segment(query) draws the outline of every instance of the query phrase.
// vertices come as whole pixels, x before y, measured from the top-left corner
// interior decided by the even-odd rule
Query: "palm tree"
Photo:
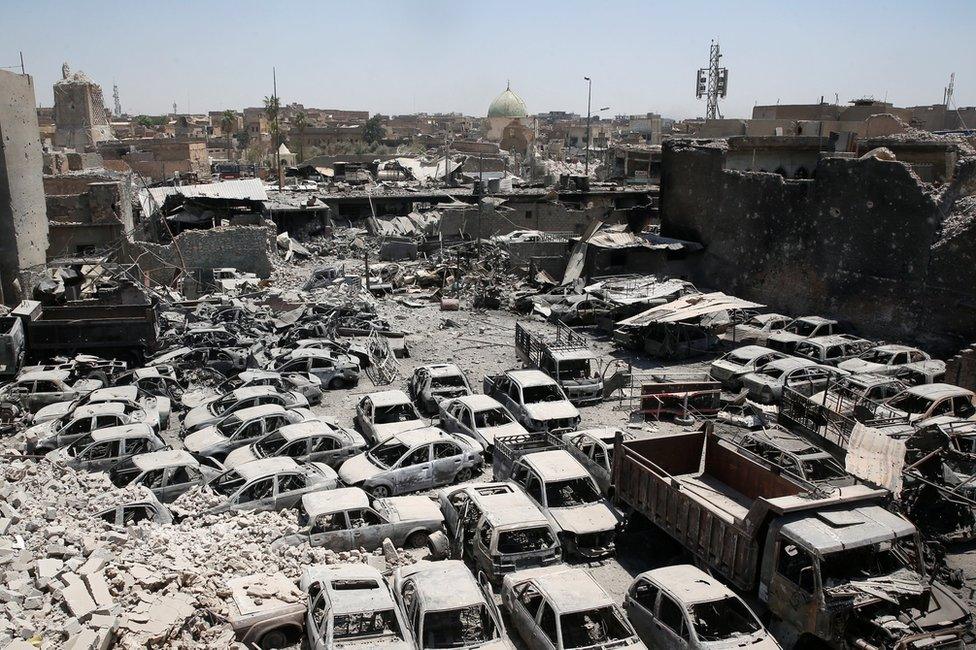
[[[227,138],[227,142],[228,158],[230,158],[232,147],[232,135],[235,130],[237,118],[236,113],[228,108],[227,110],[223,111],[220,122],[221,127]]]
[[[292,120],[292,124],[298,134],[298,162],[304,162],[304,133],[308,125],[306,113],[303,111],[298,111]]]
[[[276,96],[265,96],[264,99],[265,112],[269,123],[269,132],[276,135],[278,130],[278,116],[280,109],[280,99]]]

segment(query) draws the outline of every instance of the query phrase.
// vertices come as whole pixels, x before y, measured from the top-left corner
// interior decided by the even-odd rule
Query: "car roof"
[[[842,343],[870,343],[869,340],[858,337],[848,334],[839,333],[825,336],[811,338],[798,344],[799,345],[817,345],[823,347],[830,345],[834,345]]]
[[[302,583],[307,584],[314,581],[322,583],[329,596],[332,614],[342,614],[394,609],[396,607],[382,574],[376,568],[364,563],[352,563],[339,565],[314,565],[306,567],[303,571]],[[356,589],[344,588],[338,591],[332,588],[333,581],[365,581],[367,580],[375,581],[377,587],[366,589]]]
[[[246,386],[238,388],[232,391],[231,392],[235,399],[244,399],[272,394],[279,394],[278,390],[273,386],[261,385],[259,386]]]
[[[308,493],[302,496],[302,506],[306,513],[313,519],[321,515],[344,511],[349,509],[370,507],[369,498],[365,491],[357,487],[347,487]]]
[[[760,371],[772,368],[786,370],[792,370],[798,368],[819,365],[814,361],[806,358],[792,357],[785,357],[787,358],[778,359],[764,365]]]
[[[137,455],[132,458],[133,463],[141,472],[176,466],[190,465],[195,467],[200,466],[198,462],[190,453],[185,450],[179,449],[166,449],[158,451]]]
[[[485,603],[485,597],[467,566],[461,560],[440,560],[435,562],[421,561],[399,570],[404,578],[411,577],[415,582],[418,596],[423,603],[424,609],[428,611],[455,609],[469,605]]]
[[[684,564],[668,566],[644,572],[638,575],[636,579],[647,578],[673,597],[680,603],[686,605],[723,599],[735,595],[732,590],[693,565]]]
[[[841,378],[839,381],[843,381],[848,384],[859,386],[868,387],[879,385],[895,383],[901,383],[898,378],[890,375],[882,375],[874,373],[856,373]]]
[[[107,414],[123,414],[126,408],[125,404],[118,402],[95,402],[97,403],[87,404],[76,409],[71,414],[73,418],[86,417]]]
[[[837,321],[818,316],[802,316],[795,319],[797,321],[801,321],[813,324],[836,324]]]
[[[543,481],[554,481],[589,476],[587,471],[566,449],[557,449],[532,453],[523,456],[523,462],[534,470]]]
[[[413,429],[395,434],[394,437],[409,447],[426,443],[455,439],[446,434],[440,429],[436,427],[421,427],[423,428]]]
[[[455,364],[430,364],[428,365],[419,367],[417,370],[423,369],[428,371],[432,377],[437,377],[461,375],[463,374],[459,367]]]
[[[506,373],[510,378],[523,388],[534,386],[555,384],[556,382],[551,377],[540,370],[532,369],[524,369],[522,370],[511,370]]]
[[[478,502],[486,519],[495,527],[504,527],[521,524],[525,526],[532,525],[548,525],[548,520],[537,504],[520,489],[516,488],[510,492],[495,494],[480,494],[477,489],[489,484],[480,484],[468,490],[474,500]]]
[[[764,323],[768,321],[780,319],[791,320],[791,317],[776,313],[764,313],[762,314],[758,314],[752,317],[750,320],[756,320]]]
[[[132,376],[137,379],[153,378],[163,376],[160,372],[159,368],[155,366],[148,366],[144,367],[138,368],[132,370]]]
[[[285,414],[287,411],[281,405],[275,404],[266,404],[245,408],[234,412],[228,417],[236,417],[243,421],[272,414]]]
[[[101,388],[95,390],[90,393],[89,401],[110,401],[120,399],[135,401],[139,395],[139,388],[134,385],[129,385],[125,386],[117,386]]]
[[[332,349],[324,349],[305,347],[293,349],[287,353],[287,359],[292,360],[300,358],[326,358],[332,360],[337,360],[346,355],[343,354],[337,355]]]
[[[17,377],[16,381],[28,381],[47,380],[66,381],[70,376],[70,372],[66,370],[41,370],[39,371],[32,371],[24,373]]]
[[[394,389],[367,394],[362,399],[370,398],[374,406],[380,407],[411,403],[411,400],[405,391],[397,389]]]
[[[884,344],[886,345],[880,345],[873,349],[876,351],[893,352],[900,352],[921,351],[916,348],[900,344]]]
[[[99,442],[117,440],[134,437],[146,437],[150,436],[155,437],[152,429],[149,425],[142,423],[135,423],[93,430],[90,435],[93,442]]]
[[[281,378],[281,373],[274,371],[255,369],[249,369],[243,371],[238,375],[238,379],[245,382],[252,381],[259,379],[274,378]]]
[[[452,401],[460,402],[475,411],[485,410],[502,407],[500,403],[492,397],[482,394],[472,394],[455,398]]]
[[[269,476],[274,475],[280,472],[301,470],[303,467],[290,457],[285,456],[283,457],[271,457],[250,461],[236,467],[235,470],[247,481]]]
[[[280,434],[285,440],[289,442],[321,434],[334,433],[335,431],[328,423],[322,420],[314,419],[286,425],[279,428],[275,433]]]
[[[563,349],[550,349],[550,353],[553,359],[559,361],[567,361],[578,360],[595,359],[596,355],[593,351],[585,347],[578,347]]]
[[[967,395],[972,396],[973,392],[967,389],[947,383],[934,383],[932,384],[924,384],[908,388],[905,392],[934,400],[952,396]]]
[[[768,353],[777,353],[773,350],[764,346],[756,345],[746,345],[737,348],[731,351],[730,354],[746,357],[751,359]]]
[[[538,590],[545,595],[558,613],[569,613],[609,606],[614,604],[613,600],[597,582],[589,572],[581,568],[557,565],[553,567],[526,570],[513,575],[512,582],[520,582],[523,577],[531,579]]]

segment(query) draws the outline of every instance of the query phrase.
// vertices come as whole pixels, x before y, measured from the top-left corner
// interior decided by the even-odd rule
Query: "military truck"
[[[966,607],[941,584],[926,577],[918,531],[908,520],[883,508],[887,492],[864,485],[818,486],[780,472],[760,458],[740,454],[730,442],[721,440],[707,429],[634,440],[617,439],[614,449],[614,480],[617,502],[642,515],[684,546],[698,560],[741,591],[754,593],[773,619],[781,641],[844,648],[876,649],[963,648],[972,621]]]

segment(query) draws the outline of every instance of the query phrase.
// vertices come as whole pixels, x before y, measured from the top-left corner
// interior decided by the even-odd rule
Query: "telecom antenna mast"
[[[120,100],[119,91],[117,83],[113,82],[113,88],[114,108],[116,116],[121,116],[122,112],[122,109]]]
[[[706,119],[717,119],[722,117],[718,104],[719,98],[725,98],[727,93],[728,79],[728,69],[720,66],[721,55],[718,40],[711,40],[710,45],[710,57],[709,66],[698,70],[696,81],[696,98],[706,97],[707,104],[706,113]]]

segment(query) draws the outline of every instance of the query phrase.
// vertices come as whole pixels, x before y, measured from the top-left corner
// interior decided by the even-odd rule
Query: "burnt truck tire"
[[[428,535],[427,545],[430,555],[430,560],[439,560],[448,559],[451,554],[451,546],[449,538],[442,531],[437,531]]]

